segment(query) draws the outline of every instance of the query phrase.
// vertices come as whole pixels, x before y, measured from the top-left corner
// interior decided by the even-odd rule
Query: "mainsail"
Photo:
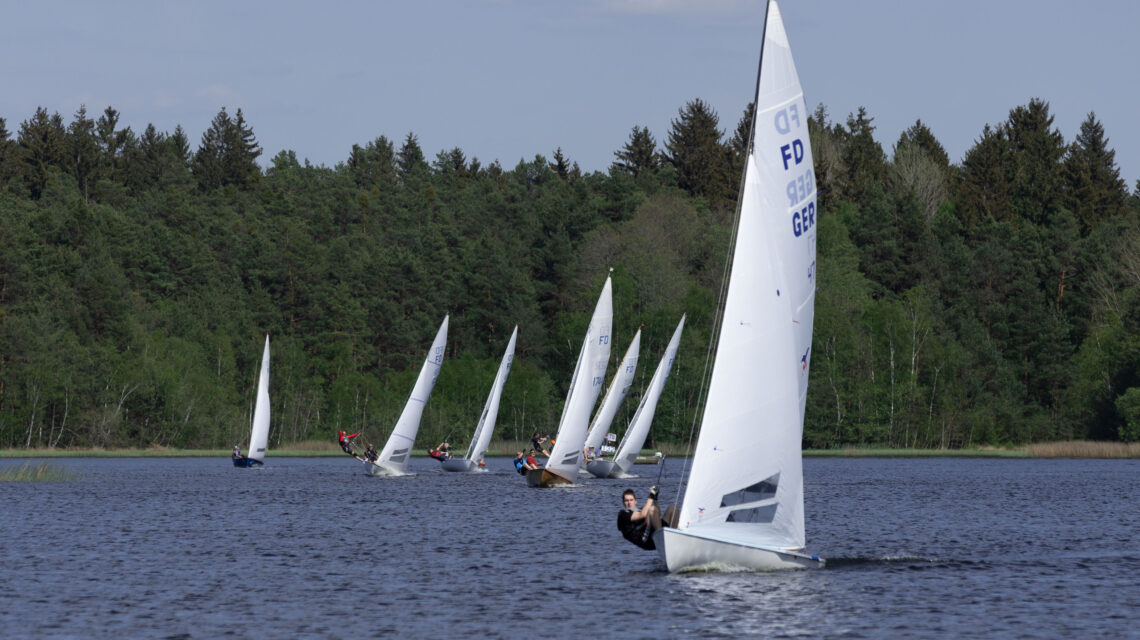
[[[610,477],[627,475],[635,462],[646,439],[655,414],[656,407],[668,377],[677,352],[686,316],[682,316],[669,342],[637,410],[618,446],[612,461],[615,468],[609,472]]]
[[[621,404],[627,395],[632,384],[639,358],[641,332],[639,328],[629,346],[603,398],[601,406],[595,415],[585,441],[584,448],[599,448]]]
[[[248,458],[259,461],[263,461],[266,454],[270,421],[269,374],[269,361],[270,355],[269,336],[267,335],[265,340],[259,378],[248,453]]]
[[[670,571],[710,561],[727,561],[757,568],[822,565],[820,559],[800,553],[805,543],[801,449],[803,418],[810,364],[816,264],[816,193],[806,105],[776,1],[768,5],[757,91],[729,279],[707,399],[676,529],[665,528],[654,537]]]
[[[377,462],[368,464],[369,473],[373,475],[402,475],[407,473],[408,462],[419,427],[424,408],[438,376],[444,356],[447,335],[449,316],[446,316],[440,326],[407,402],[390,436],[380,454]]]
[[[564,408],[553,448],[544,468],[527,472],[527,483],[531,486],[572,483],[576,478],[580,463],[591,411],[596,401],[603,382],[610,351],[612,320],[612,289],[611,278],[607,277],[590,322],[579,356]]]

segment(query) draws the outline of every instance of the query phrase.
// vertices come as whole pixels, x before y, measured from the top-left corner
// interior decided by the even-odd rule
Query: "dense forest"
[[[272,447],[308,440],[330,440],[338,429],[361,430],[378,446],[388,437],[442,317],[452,316],[446,359],[420,428],[420,447],[446,438],[462,446],[471,435],[512,327],[520,326],[517,356],[503,398],[496,437],[520,439],[554,430],[588,318],[606,274],[613,268],[615,317],[613,368],[638,327],[644,326],[638,377],[614,426],[625,428],[679,318],[688,313],[682,345],[650,435],[651,442],[686,442],[692,432],[747,139],[747,113],[728,131],[708,104],[698,99],[682,106],[660,144],[648,129],[635,125],[607,172],[585,173],[559,149],[509,168],[484,163],[456,148],[426,156],[415,135],[356,144],[335,168],[302,163],[287,149],[260,166],[261,147],[241,111],[220,110],[194,149],[184,132],[131,131],[110,106],[94,119],[81,107],[69,121],[42,108],[14,129],[0,117],[0,447],[226,447],[246,441],[262,340],[271,336]],[[832,123],[822,104],[810,120],[820,196],[818,292],[805,447],[865,446],[949,448],[1077,438],[1140,440],[1140,181],[1130,194],[1103,128],[1091,112],[1071,143],[1054,127],[1047,103],[1035,98],[984,129],[959,164],[953,164],[930,129],[919,120],[885,151],[865,109]]]

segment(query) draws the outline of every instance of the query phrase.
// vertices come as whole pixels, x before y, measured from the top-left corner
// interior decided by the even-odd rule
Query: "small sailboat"
[[[269,337],[267,333],[263,351],[253,417],[248,455],[244,456],[235,455],[232,459],[234,467],[247,467],[262,466],[266,454],[270,419],[270,401],[268,392],[269,382],[269,358],[270,354]]]
[[[770,0],[766,18],[755,102],[726,295],[719,319],[719,337],[699,432],[675,528],[667,526],[653,533],[654,545],[670,571],[724,565],[763,570],[822,567],[825,561],[805,552],[805,538],[801,444],[811,348],[816,268],[816,192],[808,127],[808,113],[777,3]]]
[[[629,345],[621,363],[618,368],[589,429],[583,448],[587,450],[591,449],[598,450],[621,404],[627,395],[632,384],[639,358],[641,331],[640,327]]]
[[[410,475],[408,471],[408,463],[424,409],[438,376],[444,356],[448,328],[449,316],[445,317],[430,348],[409,398],[390,436],[375,462],[364,461],[369,474],[373,476],[393,476]]]
[[[560,421],[554,446],[544,467],[527,471],[526,478],[529,487],[547,487],[573,483],[577,476],[582,458],[582,451],[591,412],[601,389],[609,356],[612,321],[612,289],[611,278],[607,277],[594,311],[582,345]]]
[[[649,386],[612,459],[608,460],[600,459],[588,462],[586,466],[587,471],[599,478],[625,478],[637,459],[647,437],[655,412],[656,407],[668,377],[677,352],[685,320],[682,316],[650,382]]]
[[[496,421],[503,388],[509,374],[514,355],[518,328],[516,324],[504,353],[493,385],[487,399],[467,452],[462,458],[451,458],[442,462],[441,466],[445,471],[462,472],[478,471],[482,468],[483,457],[489,444]]]

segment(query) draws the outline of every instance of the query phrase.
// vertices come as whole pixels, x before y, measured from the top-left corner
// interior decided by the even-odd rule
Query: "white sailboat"
[[[445,316],[424,362],[410,396],[390,436],[375,462],[364,462],[369,474],[373,476],[395,476],[408,475],[408,463],[424,409],[438,376],[444,356],[447,335],[449,316]]]
[[[544,467],[527,471],[526,478],[529,487],[546,487],[571,483],[576,479],[582,458],[582,451],[591,412],[602,386],[609,356],[612,321],[612,289],[611,278],[607,277],[590,322],[578,359],[560,421],[554,446]]]
[[[654,532],[654,544],[670,571],[706,566],[729,565],[762,570],[824,566],[824,560],[804,552],[805,540],[801,443],[808,377],[814,305],[816,246],[816,193],[808,129],[808,114],[777,2],[768,3],[752,127],[737,218],[736,237],[716,352],[698,439],[676,524]]]
[[[504,353],[493,385],[487,399],[467,452],[462,458],[451,458],[441,463],[443,470],[457,472],[470,472],[482,469],[483,458],[490,441],[497,418],[502,391],[511,368],[515,350],[518,328],[516,324]]]
[[[641,331],[639,327],[603,398],[601,406],[595,415],[585,440],[584,449],[600,449],[603,440],[621,404],[627,395],[632,384],[639,358]]]
[[[645,441],[654,416],[656,407],[668,377],[677,352],[685,320],[683,315],[669,342],[646,391],[612,459],[600,459],[588,462],[585,469],[595,476],[602,478],[626,478],[636,460]]]
[[[269,358],[270,354],[269,337],[267,333],[263,351],[249,445],[247,456],[238,456],[236,451],[232,459],[234,467],[244,467],[263,466],[266,453],[269,429],[270,423],[270,401],[268,392],[269,382]]]

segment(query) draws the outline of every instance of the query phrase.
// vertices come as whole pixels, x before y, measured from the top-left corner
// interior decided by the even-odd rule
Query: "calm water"
[[[285,638],[463,637],[641,638],[710,637],[946,638],[1139,637],[1140,583],[1140,461],[959,459],[807,459],[805,463],[808,548],[830,562],[824,571],[668,575],[654,553],[644,552],[622,540],[614,523],[622,489],[632,485],[642,497],[655,479],[656,467],[636,467],[649,477],[627,481],[582,480],[578,487],[530,490],[505,459],[491,460],[491,474],[443,474],[434,460],[415,460],[413,478],[370,478],[349,458],[271,459],[264,470],[234,470],[227,459],[65,459],[48,461],[78,476],[70,482],[0,484],[0,636],[6,638],[202,638],[255,636]],[[672,502],[682,461],[669,460],[662,501]]]

